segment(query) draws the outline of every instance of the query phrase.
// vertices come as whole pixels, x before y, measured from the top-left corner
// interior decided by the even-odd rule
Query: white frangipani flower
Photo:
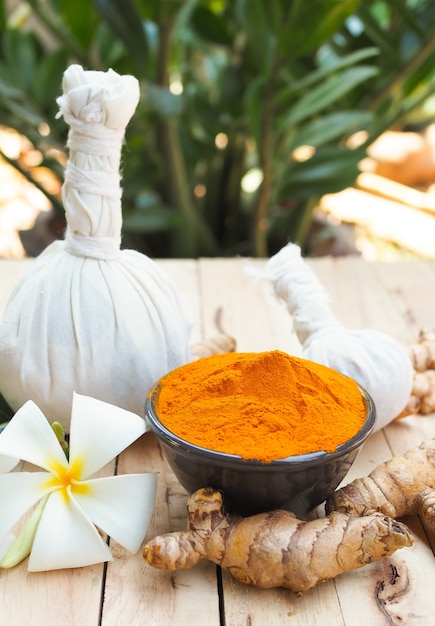
[[[46,471],[0,473],[0,542],[23,515],[36,505],[31,517],[31,529],[25,528],[21,541],[28,544],[28,571],[40,571],[84,566],[112,560],[110,549],[98,532],[97,527],[132,553],[137,552],[144,538],[154,507],[156,484],[156,473],[120,475],[98,478],[90,477],[146,431],[145,421],[139,416],[96,399],[74,393],[72,407],[68,461],[52,428],[39,408],[31,401],[26,402],[17,412],[0,435],[0,454],[32,463]],[[7,567],[16,564],[7,555],[0,566]]]
[[[17,464],[19,459],[15,459],[7,456],[1,455],[0,456],[0,474],[5,473],[11,471]]]
[[[0,474],[2,474],[10,471],[18,464],[18,460],[7,456],[0,455]],[[0,564],[14,540],[12,533],[8,533],[0,539]]]

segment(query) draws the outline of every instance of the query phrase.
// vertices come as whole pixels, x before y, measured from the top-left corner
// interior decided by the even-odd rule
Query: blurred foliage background
[[[244,255],[269,256],[290,239],[303,245],[318,198],[353,184],[368,146],[385,130],[422,127],[435,117],[435,2],[427,0],[163,0],[0,0],[0,124],[22,132],[41,155],[41,164],[62,181],[67,127],[56,115],[63,71],[71,63],[80,63],[84,68],[134,74],[141,82],[142,100],[127,130],[127,143],[123,157],[123,244],[156,257],[183,257]],[[16,159],[0,154],[45,193],[60,217],[64,217],[60,199]]]

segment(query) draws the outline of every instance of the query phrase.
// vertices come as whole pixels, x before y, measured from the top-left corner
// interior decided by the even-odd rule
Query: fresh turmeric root
[[[412,545],[413,541],[411,534],[405,525],[378,513],[362,518],[355,518],[336,512],[327,517],[306,522],[298,520],[293,513],[283,510],[277,510],[248,517],[228,516],[223,509],[222,493],[210,488],[204,488],[193,493],[188,500],[188,531],[176,532],[156,537],[145,546],[143,556],[152,567],[169,570],[190,568],[202,559],[207,559],[219,565],[239,582],[261,588],[284,587],[296,592],[301,593],[343,572],[361,567],[371,562],[390,555],[399,548]]]
[[[420,331],[420,334],[417,342],[411,345],[408,350],[414,368],[417,372],[421,372],[435,368],[435,330],[425,328]]]
[[[225,334],[217,334],[205,340],[192,345],[191,348],[192,360],[210,356],[214,354],[221,354],[229,352],[236,352],[236,343],[234,338]]]
[[[407,515],[419,514],[427,520],[435,530],[435,438],[421,444],[419,448],[414,448],[401,455],[396,456],[375,468],[368,477],[357,479],[335,492],[328,500],[326,504],[326,512],[337,511],[353,516],[362,516],[370,514],[376,511],[393,518],[400,517]]]
[[[410,398],[406,406],[397,418],[399,419],[414,414],[419,413],[423,415],[426,415],[435,411],[435,369],[429,369],[425,371],[414,371],[413,385]]]
[[[401,412],[398,416],[398,419],[415,414],[419,414],[426,415],[435,411],[435,329],[422,329],[417,342],[409,346],[408,351],[414,370],[413,384],[410,397],[405,408]]]
[[[218,332],[214,335],[206,339],[191,346],[191,350],[192,360],[210,356],[214,354],[219,354],[237,351],[236,350],[236,340],[225,332],[222,325],[222,309],[218,308],[215,314],[215,325]]]

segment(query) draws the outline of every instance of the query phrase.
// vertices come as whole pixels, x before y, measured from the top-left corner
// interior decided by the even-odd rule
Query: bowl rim
[[[340,446],[333,452],[329,453],[323,450],[274,460],[266,463],[255,459],[244,459],[240,456],[213,450],[199,446],[186,440],[170,431],[159,419],[155,410],[155,403],[165,375],[152,386],[145,399],[145,421],[150,430],[170,447],[175,450],[182,451],[187,455],[192,454],[205,460],[209,463],[222,464],[233,467],[250,469],[269,468],[273,470],[288,468],[293,465],[303,465],[309,467],[338,459],[352,452],[363,444],[373,432],[376,420],[376,408],[373,399],[364,387],[357,383],[367,410],[367,416],[365,422],[353,437]]]

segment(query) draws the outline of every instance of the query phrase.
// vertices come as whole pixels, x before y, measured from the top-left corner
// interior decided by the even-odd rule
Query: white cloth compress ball
[[[73,391],[105,401],[142,415],[146,393],[152,384],[166,372],[190,360],[189,325],[183,313],[174,286],[154,261],[141,253],[120,249],[122,220],[119,166],[125,129],[139,101],[139,83],[133,76],[121,76],[111,70],[107,72],[85,71],[79,65],[72,65],[64,73],[63,94],[58,100],[61,115],[70,127],[68,140],[69,156],[62,193],[67,222],[66,240],[53,243],[36,259],[30,270],[18,283],[11,296],[0,325],[0,392],[15,411],[31,398],[51,421],[59,420],[68,433]]]
[[[381,429],[397,417],[406,405],[411,394],[413,379],[413,369],[411,361],[404,347],[394,338],[374,329],[366,329],[356,330],[347,328],[335,317],[330,306],[328,294],[314,273],[302,257],[299,246],[290,243],[269,259],[262,276],[271,281],[277,296],[282,299],[293,318],[294,330],[303,348],[302,357],[327,366],[352,378],[368,391],[375,403],[377,416],[375,430]]]

